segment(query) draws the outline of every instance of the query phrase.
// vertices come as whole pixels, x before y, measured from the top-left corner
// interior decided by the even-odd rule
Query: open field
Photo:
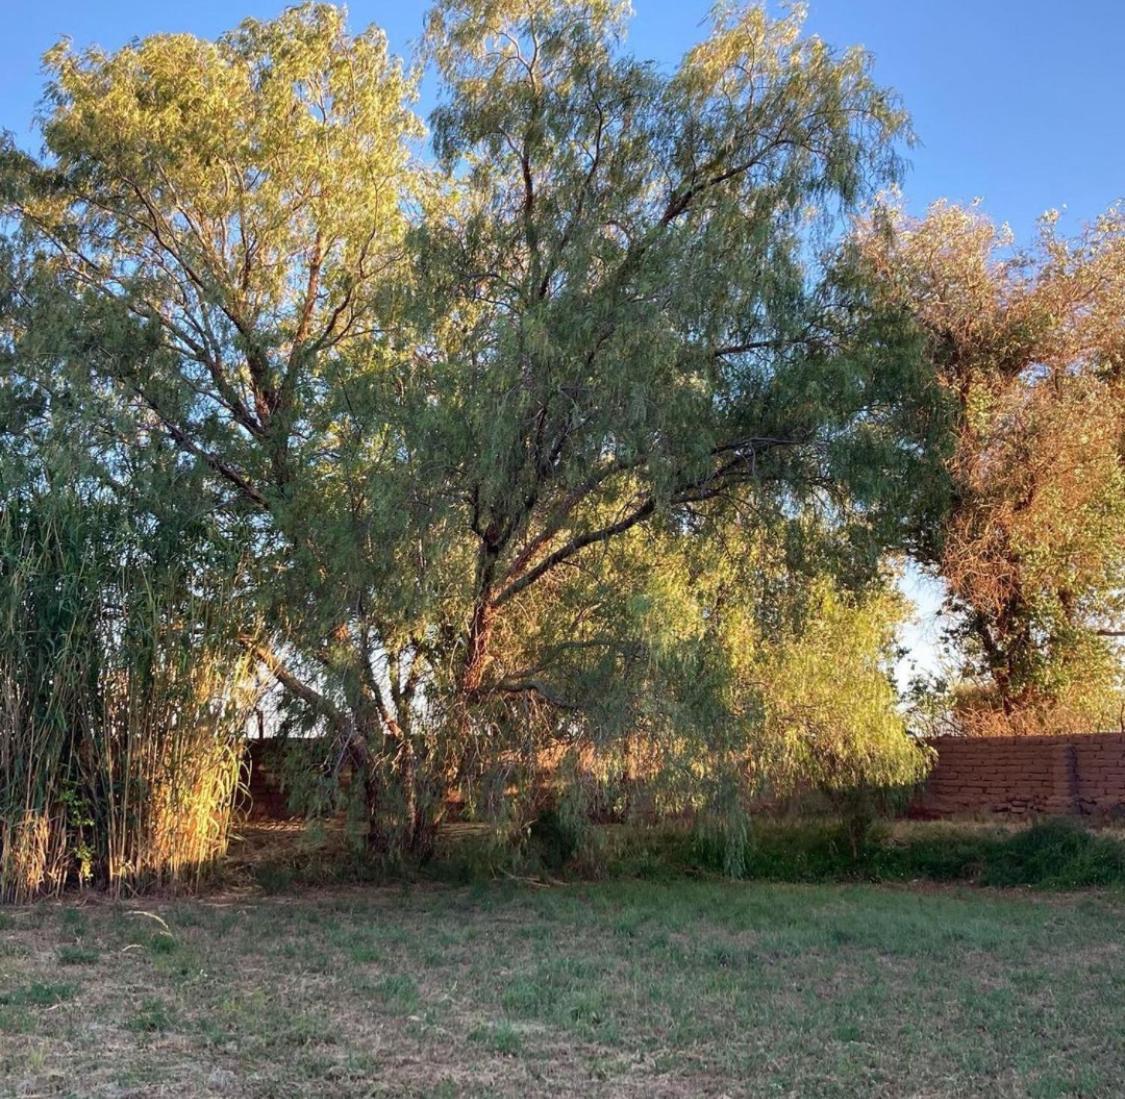
[[[143,903],[44,904],[0,911],[0,1092],[4,1095],[221,1096],[508,1095],[1095,1096],[1125,1095],[1125,896],[1119,892],[1053,895],[967,889],[683,882],[579,884],[537,889],[520,885],[353,887],[276,897],[246,894]]]

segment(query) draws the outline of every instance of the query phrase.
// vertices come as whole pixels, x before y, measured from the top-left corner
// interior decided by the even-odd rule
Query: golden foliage
[[[1125,591],[1125,215],[1114,207],[1073,241],[1060,237],[1053,212],[1042,219],[1037,247],[1029,252],[1012,250],[1012,235],[972,210],[938,202],[922,220],[910,220],[896,206],[884,206],[860,231],[861,250],[882,291],[915,317],[928,355],[955,408],[955,441],[950,462],[954,495],[937,564],[966,620],[966,637],[991,681],[991,689],[967,692],[957,705],[967,731],[1073,731],[1115,719],[1120,686],[1120,658],[1107,635],[1117,632]]]

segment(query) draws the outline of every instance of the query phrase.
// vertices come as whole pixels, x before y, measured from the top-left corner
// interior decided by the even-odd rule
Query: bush
[[[1092,833],[1071,818],[1055,818],[1033,825],[1030,829],[1015,834],[993,850],[981,877],[982,884],[1002,886],[1031,885],[1062,889],[1125,884],[1125,841],[1111,836]]]
[[[997,825],[948,822],[890,824],[880,820],[869,826],[857,848],[849,819],[814,817],[752,819],[745,836],[680,820],[647,826],[623,825],[589,826],[578,833],[568,816],[552,807],[544,809],[529,828],[525,849],[515,852],[506,837],[485,826],[464,825],[442,836],[435,859],[425,867],[425,878],[463,885],[514,875],[587,880],[610,878],[670,881],[695,876],[802,883],[931,881],[1007,887],[1022,886],[1055,889],[1125,886],[1125,835],[1092,831],[1073,819],[1048,819],[1017,830]],[[264,862],[253,869],[259,886],[270,893],[305,885],[353,881],[387,881],[387,877],[343,846],[321,843],[285,861]],[[739,861],[733,873],[732,843]]]
[[[584,824],[579,818],[565,812],[559,807],[551,806],[540,811],[529,827],[528,840],[528,854],[532,859],[541,863],[545,869],[553,873],[559,872],[572,860],[579,850]]]
[[[857,847],[850,820],[818,819],[774,820],[760,818],[753,821],[741,851],[740,878],[788,882],[905,881],[960,882],[993,886],[1032,886],[1054,889],[1125,885],[1125,838],[1090,831],[1077,821],[1064,818],[1045,820],[1014,832],[1004,828],[953,823],[915,824],[896,830],[884,822],[872,823]],[[602,829],[597,866],[560,859],[565,852],[561,841],[551,844],[555,873],[564,866],[578,876],[664,878],[698,874],[732,876],[728,837],[713,829],[696,829],[683,822],[648,828],[613,826]]]

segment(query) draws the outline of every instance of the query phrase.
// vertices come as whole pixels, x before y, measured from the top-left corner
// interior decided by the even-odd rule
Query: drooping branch
[[[263,665],[285,689],[305,703],[318,714],[328,720],[340,736],[346,740],[351,738],[352,726],[346,715],[328,698],[294,674],[271,648],[250,637],[242,637],[242,643]]]
[[[578,711],[583,708],[578,704],[563,698],[541,679],[503,679],[489,688],[490,692],[505,694],[535,694],[555,708],[573,711]]]

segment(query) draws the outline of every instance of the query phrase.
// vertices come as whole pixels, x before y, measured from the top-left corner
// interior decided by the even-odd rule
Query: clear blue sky
[[[1040,212],[1065,206],[1064,227],[1072,231],[1125,194],[1125,0],[810,0],[807,28],[837,46],[861,44],[873,52],[878,80],[897,89],[911,113],[921,143],[908,155],[912,166],[903,188],[910,207],[918,213],[939,196],[965,201],[980,196],[992,217],[1009,223],[1019,239],[1028,239]],[[280,0],[193,0],[171,9],[149,0],[0,0],[0,127],[14,131],[23,145],[37,147],[29,122],[41,92],[40,55],[61,36],[69,35],[79,47],[93,43],[113,49],[134,36],[178,30],[212,37],[247,16],[270,18],[284,6]],[[636,54],[670,65],[701,35],[710,0],[635,0],[630,42]],[[355,29],[375,21],[387,30],[393,49],[403,54],[420,32],[424,2],[356,0],[348,6]],[[906,585],[923,613],[904,638],[921,667],[936,665],[936,593],[914,577]]]
[[[810,0],[808,28],[835,45],[862,44],[875,53],[877,77],[903,95],[922,143],[911,153],[912,169],[905,186],[909,206],[919,211],[939,195],[965,200],[981,195],[989,212],[1025,239],[1042,210],[1066,205],[1068,226],[1090,218],[1125,193],[1125,5],[1117,0]],[[283,7],[277,0],[194,0],[174,7],[143,0],[0,0],[0,128],[13,130],[29,145],[29,121],[41,91],[40,55],[64,33],[77,43],[115,47],[132,37],[160,31],[186,31],[212,37],[247,15],[268,19]],[[638,54],[671,64],[701,32],[709,0],[634,0],[635,15],[629,40]],[[357,0],[349,5],[353,26],[382,23],[400,53],[420,31],[424,2]]]

